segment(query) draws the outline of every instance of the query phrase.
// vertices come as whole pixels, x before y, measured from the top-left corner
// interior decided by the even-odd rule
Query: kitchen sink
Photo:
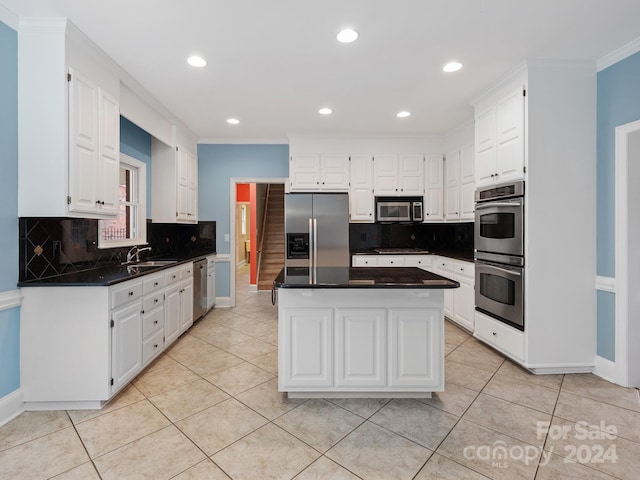
[[[178,262],[177,260],[148,260],[150,261],[146,261],[134,264],[131,266],[140,267],[152,267],[165,266],[174,264]]]

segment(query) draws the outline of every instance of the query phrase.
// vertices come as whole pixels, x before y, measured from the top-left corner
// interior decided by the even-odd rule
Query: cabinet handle
[[[464,271],[464,268],[460,268],[460,271]]]
[[[389,262],[392,264],[395,262],[391,261]]]
[[[128,294],[129,296],[133,296],[134,294],[133,290],[132,292],[131,290]]]
[[[146,312],[143,310],[141,310],[141,314],[144,314]]]
[[[155,282],[154,285],[155,286],[157,287],[158,286],[158,282]]]
[[[158,303],[158,299],[154,299],[154,303]]]
[[[158,344],[154,344],[154,348],[157,349],[158,348]]]
[[[154,324],[158,324],[158,320],[156,320],[155,319]]]
[[[493,336],[497,336],[497,332],[492,332],[492,334]]]

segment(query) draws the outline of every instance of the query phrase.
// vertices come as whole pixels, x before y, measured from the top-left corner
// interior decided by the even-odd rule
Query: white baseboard
[[[616,374],[616,366],[615,362],[609,360],[599,356],[595,356],[595,363],[593,373],[598,376],[604,379],[613,383],[617,383]]]
[[[231,302],[231,297],[216,297],[215,308],[228,308],[232,307]]]
[[[250,284],[248,287],[248,291],[251,292],[257,292],[258,290],[257,284]]]
[[[0,399],[0,427],[13,419],[25,411],[24,409],[23,394],[22,389],[20,388]]]

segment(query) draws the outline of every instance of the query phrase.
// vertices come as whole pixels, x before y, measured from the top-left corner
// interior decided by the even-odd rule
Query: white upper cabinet
[[[350,222],[374,222],[375,217],[374,212],[373,179],[373,161],[371,155],[354,155],[350,157],[350,187],[349,191],[350,213]]]
[[[118,214],[119,132],[119,109],[117,100],[89,80],[80,73],[69,68],[69,110],[70,114],[69,125],[70,136],[69,169],[69,194],[67,202],[69,212],[88,214],[92,217],[114,216]]]
[[[349,191],[349,156],[344,154],[300,154],[291,156],[290,161],[290,183],[291,191],[322,191],[345,192]]]
[[[475,170],[474,147],[473,143],[460,148],[460,220],[474,220],[475,210],[474,191],[475,193]]]
[[[193,152],[183,145],[171,147],[152,137],[152,221],[160,223],[198,223],[198,204],[197,199],[198,180],[197,157]]]
[[[440,221],[444,220],[444,159],[442,155],[427,155],[425,161],[425,192],[423,202],[424,222]]]
[[[467,144],[467,145],[448,151],[445,157],[445,217],[446,221],[469,221],[474,219],[474,197],[475,185],[474,144]]]
[[[475,142],[476,164],[475,169],[476,186],[483,186],[517,179],[524,178],[524,87],[520,85],[517,89],[512,89],[496,101],[476,107]]]
[[[421,153],[414,155],[374,155],[374,194],[377,196],[422,196],[424,193],[424,157]]]
[[[445,220],[458,220],[460,217],[460,154],[458,149],[446,153],[445,158]]]
[[[19,204],[19,216],[48,216],[98,218],[116,217],[118,210],[119,134],[119,79],[106,65],[106,56],[63,19],[21,19],[18,54],[19,162],[18,188]]]

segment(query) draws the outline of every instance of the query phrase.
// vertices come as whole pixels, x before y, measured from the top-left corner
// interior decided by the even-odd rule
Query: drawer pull
[[[133,293],[135,292],[132,291],[128,292],[128,294],[129,296],[133,296],[135,294]]]
[[[497,336],[497,332],[492,332],[492,334],[493,336]]]
[[[158,344],[154,344],[154,348],[157,349],[158,348]]]
[[[156,320],[155,319],[154,324],[158,324],[158,320]]]
[[[158,299],[154,299],[154,303],[158,303],[159,300]]]
[[[141,314],[144,314],[146,312],[143,310],[141,310]]]
[[[154,282],[154,286],[158,287],[156,286],[158,286],[158,282]]]

